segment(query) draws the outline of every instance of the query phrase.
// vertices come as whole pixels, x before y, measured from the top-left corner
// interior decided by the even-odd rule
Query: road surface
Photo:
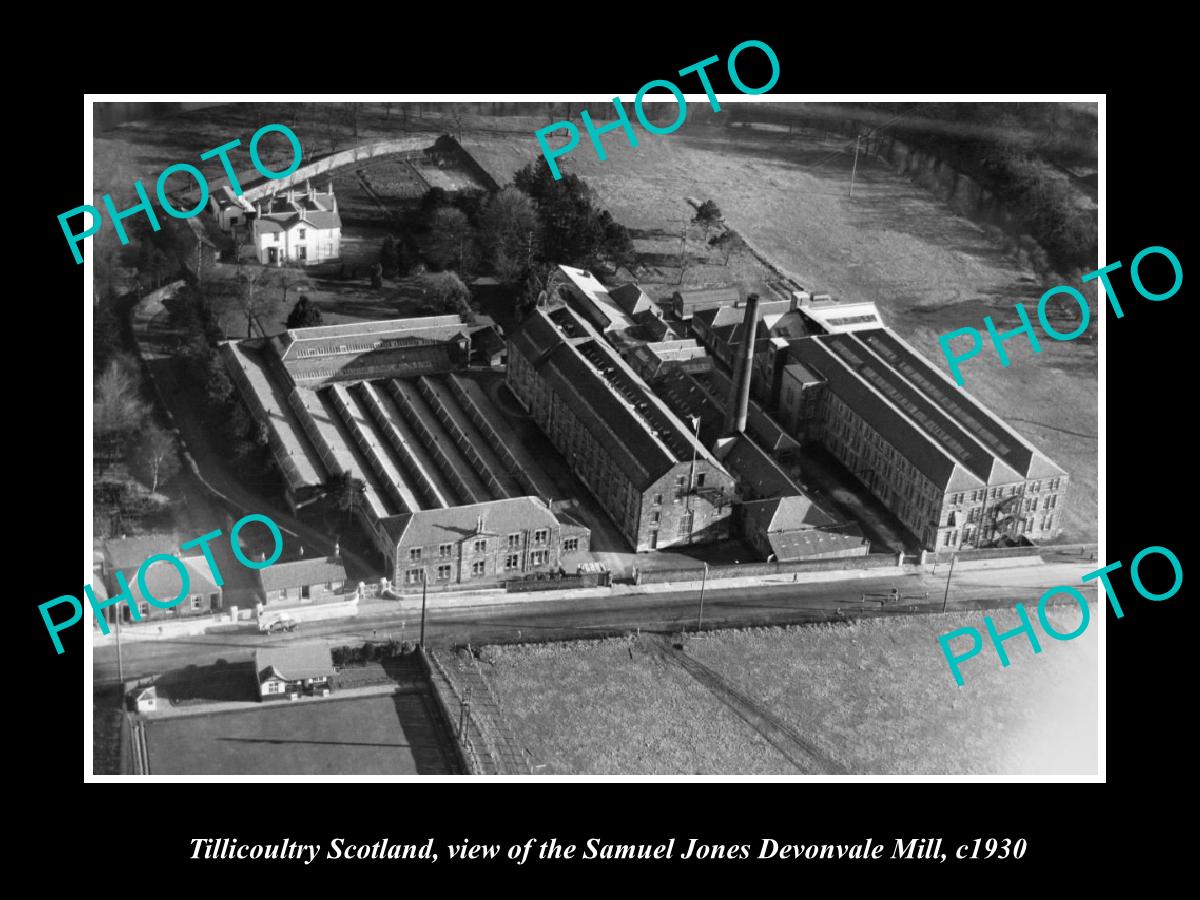
[[[626,594],[598,598],[525,602],[481,607],[431,609],[427,614],[425,642],[435,648],[456,645],[579,639],[617,635],[637,629],[666,634],[698,627],[699,591],[665,593]],[[834,582],[709,589],[704,590],[703,628],[782,625],[941,610],[945,579],[942,575],[891,576]],[[230,663],[251,660],[256,649],[291,642],[322,642],[334,646],[372,640],[417,640],[420,626],[419,613],[363,614],[356,618],[306,623],[296,632],[212,634],[166,640],[127,642],[122,647],[126,679],[190,665],[207,665],[223,659]],[[953,610],[1011,607],[1020,602],[1032,611],[1042,593],[1055,585],[1078,584],[1078,566],[1039,566],[1019,569],[955,573],[948,607]],[[94,647],[94,679],[98,683],[117,679],[116,646],[105,644]],[[902,597],[928,594],[928,600],[911,605],[862,601],[863,594],[884,594],[897,587]]]

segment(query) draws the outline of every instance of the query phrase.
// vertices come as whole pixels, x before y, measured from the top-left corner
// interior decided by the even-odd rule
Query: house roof
[[[110,569],[137,569],[149,556],[160,553],[179,555],[181,541],[178,534],[165,532],[128,537],[108,539],[104,545]]]
[[[801,559],[850,547],[860,547],[866,542],[856,527],[835,531],[826,531],[819,529],[768,532],[766,536],[768,544],[777,561]]]
[[[805,494],[798,493],[762,501],[767,504],[765,508],[768,515],[766,532],[773,532],[825,527],[836,525],[837,520]]]
[[[572,300],[583,305],[584,313],[594,326],[605,331],[616,330],[626,330],[633,327],[635,323],[617,303],[613,301],[608,291],[598,279],[588,271],[560,264],[557,268],[564,274],[575,290],[567,292]]]
[[[649,296],[636,283],[628,282],[607,291],[612,300],[629,316],[633,316],[637,313],[650,310],[653,304]]]
[[[336,672],[329,647],[323,644],[306,644],[258,649],[255,654],[256,669],[260,684],[273,676],[279,677],[290,681],[310,678],[334,676]]]
[[[558,521],[553,512],[539,497],[524,496],[489,501],[471,505],[425,510],[382,518],[379,524],[398,547],[422,547],[466,541],[481,536],[501,536],[528,529],[553,527]],[[483,521],[483,531],[478,529],[480,517]]]
[[[346,571],[338,557],[315,557],[308,559],[301,559],[288,562],[279,562],[258,571],[259,580],[263,591],[273,591],[288,588],[346,580]]]
[[[145,571],[145,587],[160,604],[172,601],[179,595],[182,585],[180,573],[175,566],[164,561],[159,561]],[[214,581],[205,558],[201,556],[188,556],[179,558],[187,570],[189,581],[185,596],[200,594],[218,593],[221,589]],[[127,576],[131,586],[147,603],[149,599],[142,590],[140,581],[136,581],[130,572]]]

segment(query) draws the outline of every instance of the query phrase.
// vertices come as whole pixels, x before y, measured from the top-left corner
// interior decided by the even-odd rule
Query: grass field
[[[1005,643],[1012,664],[1003,669],[990,645],[962,667],[964,686],[956,686],[936,637],[963,625],[983,630],[982,613],[972,612],[781,629],[761,629],[703,635],[687,641],[687,651],[799,730],[829,756],[859,774],[1096,774],[1096,751],[1098,644],[1094,622],[1082,636],[1066,643],[1051,640],[1039,631],[1043,651],[1035,656],[1026,638],[1020,636]],[[1065,634],[1079,624],[1078,610],[1051,610],[1051,621]],[[991,613],[1000,634],[1020,624],[1015,612],[1005,610]]]
[[[453,772],[427,696],[416,691],[389,695],[293,703],[269,703],[251,710],[197,716],[149,719],[147,731],[151,774],[356,774],[375,775],[446,774]]]
[[[612,640],[488,648],[496,663],[485,669],[519,742],[530,749],[534,763],[546,765],[545,774],[631,775],[638,774],[768,774],[791,770],[778,752],[695,681],[651,655],[636,650],[631,661],[626,641]]]
[[[845,624],[716,632],[686,637],[685,652],[717,672],[726,682],[799,733],[827,757],[856,774],[1095,774],[1097,763],[1097,645],[1095,625],[1073,642],[1055,642],[1042,636],[1043,652],[1035,656],[1024,637],[1006,643],[1012,664],[1004,670],[989,647],[963,666],[965,686],[956,687],[936,637],[964,624],[983,629],[982,613],[963,614],[925,615]],[[690,675],[639,649],[630,660],[625,640],[488,648],[495,663],[487,672],[519,741],[556,773],[593,774],[797,774],[797,770]],[[1051,609],[1051,621],[1064,633],[1078,624],[1078,611]],[[999,611],[991,615],[1001,633],[1017,624],[1015,612]]]

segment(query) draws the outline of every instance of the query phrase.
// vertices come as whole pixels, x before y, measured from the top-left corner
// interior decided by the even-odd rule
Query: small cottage
[[[296,699],[303,694],[319,696],[328,695],[332,689],[331,681],[336,672],[329,647],[323,645],[287,646],[257,650],[255,657],[260,700]]]

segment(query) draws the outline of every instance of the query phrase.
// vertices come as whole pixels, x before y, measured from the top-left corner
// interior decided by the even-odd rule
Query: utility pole
[[[850,182],[849,192],[849,196],[852,197],[854,183],[859,152],[859,147],[861,134],[857,134],[856,137],[855,153]]]
[[[947,609],[948,597],[948,593],[956,556],[956,552],[952,552],[950,567],[947,577],[942,612],[945,613]]]
[[[689,475],[688,491],[686,498],[686,515],[689,521],[688,544],[692,543],[692,536],[694,529],[694,522],[690,520],[692,516],[691,499],[694,487],[696,452],[696,448],[699,442],[699,428],[701,420],[700,416],[693,416],[692,419],[695,435],[695,440],[692,446],[692,454]]]
[[[708,565],[706,561],[704,564],[704,572],[700,591],[699,604],[699,610],[697,631],[699,632],[702,628],[703,605],[704,593],[708,572]]]
[[[124,679],[123,662],[120,635],[120,609],[114,609],[114,620],[116,625],[115,632],[119,679],[121,686],[121,700],[122,708],[124,708]]]
[[[424,575],[424,570],[422,569],[421,577],[422,579],[422,603],[420,633],[420,646],[423,651],[424,649],[425,624],[426,616],[426,592],[427,584]]]

